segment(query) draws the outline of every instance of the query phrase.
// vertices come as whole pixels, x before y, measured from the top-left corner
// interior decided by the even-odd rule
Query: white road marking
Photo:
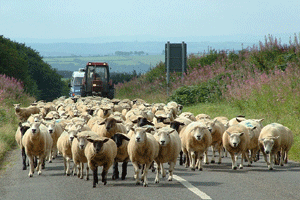
[[[194,193],[202,199],[205,199],[208,200],[212,198],[205,193],[200,190],[184,179],[176,175],[173,175],[173,178],[180,182],[183,185],[188,189]]]

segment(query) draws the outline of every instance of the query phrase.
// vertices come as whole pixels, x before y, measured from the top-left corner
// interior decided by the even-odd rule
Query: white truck
[[[81,95],[80,90],[81,86],[82,87],[84,75],[85,73],[83,68],[81,68],[77,71],[74,71],[72,75],[71,81],[69,85],[70,89],[69,95],[71,96],[69,97],[74,97],[76,95]]]

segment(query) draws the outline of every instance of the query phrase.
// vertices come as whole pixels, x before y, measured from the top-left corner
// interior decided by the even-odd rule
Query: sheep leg
[[[270,152],[269,157],[269,163],[268,168],[269,170],[273,170],[273,163],[275,158],[275,154],[271,154]]]
[[[96,168],[93,170],[93,188],[97,187],[96,186],[97,183],[98,185],[98,169],[97,171],[98,167],[94,167]]]
[[[239,167],[241,169],[243,169],[243,162],[246,157],[246,154],[248,154],[248,151],[244,152],[242,152],[241,155],[241,163]],[[236,157],[236,161],[238,157],[238,156],[237,154]],[[249,163],[249,158],[248,161]]]
[[[169,174],[168,181],[172,181],[173,177],[173,173],[176,161],[177,160],[170,162],[169,169]]]
[[[134,162],[132,163],[134,168],[135,172],[134,178],[136,179],[136,185],[140,185],[140,184],[139,176],[140,170],[139,166],[137,162]]]
[[[76,176],[77,172],[78,169],[79,171],[79,165],[75,164],[75,163],[74,161],[73,168],[73,176]],[[71,159],[70,158],[70,160],[71,160]]]
[[[148,183],[147,176],[148,170],[152,163],[151,161],[150,163],[146,163],[146,164],[143,175],[144,182],[143,185],[144,187],[148,187]]]
[[[180,165],[183,165],[183,151],[180,151],[180,155],[179,162]]]
[[[162,177],[165,178],[166,176],[166,171],[163,165],[163,163],[161,163],[161,165]]]
[[[216,146],[217,144],[213,145],[212,146],[212,154],[211,163],[215,163],[215,156]],[[207,152],[206,155],[207,157]],[[207,160],[208,160],[208,159],[207,158]],[[206,162],[206,164],[207,164],[207,163]]]
[[[113,169],[113,174],[112,179],[114,180],[119,179],[119,173],[118,166],[118,162],[114,162]]]
[[[124,161],[122,165],[122,178],[120,179],[124,180],[127,174],[127,168],[128,162],[126,161]]]
[[[34,165],[33,156],[29,156],[28,154],[28,157],[30,168],[28,176],[31,177],[33,176],[34,170]]]
[[[107,165],[107,164],[103,166],[102,175],[101,173],[102,177],[102,181],[104,184],[105,186],[107,183],[107,175],[109,168],[110,165]]]
[[[40,156],[38,160],[36,171],[38,171],[38,175],[41,175],[42,172],[41,172],[43,160],[45,160],[43,159],[45,158]]]
[[[159,175],[161,170],[161,166],[160,162],[156,161],[157,165],[157,170],[156,174],[155,183],[159,183]]]
[[[281,157],[280,162],[280,166],[284,166],[285,153],[282,147],[281,152]]]
[[[26,156],[25,149],[23,146],[21,151],[22,155],[23,167],[23,170],[26,170],[27,169],[26,162]]]
[[[208,155],[208,151],[206,151],[205,150],[204,155],[205,164],[209,164]],[[211,163],[214,163],[213,158],[212,156],[212,160],[213,162]],[[214,152],[214,150],[212,151]],[[213,153],[213,154],[214,154],[215,153]]]
[[[235,170],[237,169],[236,162],[236,155],[235,157],[234,153],[230,153],[231,158],[232,162],[232,169]]]
[[[87,163],[86,172],[86,180],[89,180],[89,167]]]
[[[219,157],[218,164],[221,164],[223,155],[222,147],[223,146],[219,145],[218,150]]]
[[[203,153],[198,152],[198,159],[197,160],[198,170],[201,171],[203,170]]]
[[[66,159],[66,175],[69,176],[70,176],[70,159],[68,156]]]
[[[83,162],[80,162],[80,166],[79,169],[78,174],[80,174],[79,178],[82,179],[83,179],[83,176],[84,164]]]
[[[190,167],[192,171],[195,171],[196,157],[196,153],[193,151],[190,152],[190,157],[191,163]]]

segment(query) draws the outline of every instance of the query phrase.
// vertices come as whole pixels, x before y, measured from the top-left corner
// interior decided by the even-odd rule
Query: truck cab
[[[98,96],[107,97],[111,99],[114,98],[114,89],[111,79],[110,81],[109,71],[109,67],[107,63],[105,62],[88,62],[85,68],[85,74],[83,80],[83,84],[81,88],[81,96]]]

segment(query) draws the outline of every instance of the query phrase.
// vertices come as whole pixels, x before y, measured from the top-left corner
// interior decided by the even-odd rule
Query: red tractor
[[[109,67],[107,63],[105,62],[88,62],[84,70],[85,74],[84,73],[83,84],[81,88],[81,96],[85,97],[86,96],[99,96],[106,97],[112,99],[114,98],[114,85],[112,84],[112,80],[110,80]]]

